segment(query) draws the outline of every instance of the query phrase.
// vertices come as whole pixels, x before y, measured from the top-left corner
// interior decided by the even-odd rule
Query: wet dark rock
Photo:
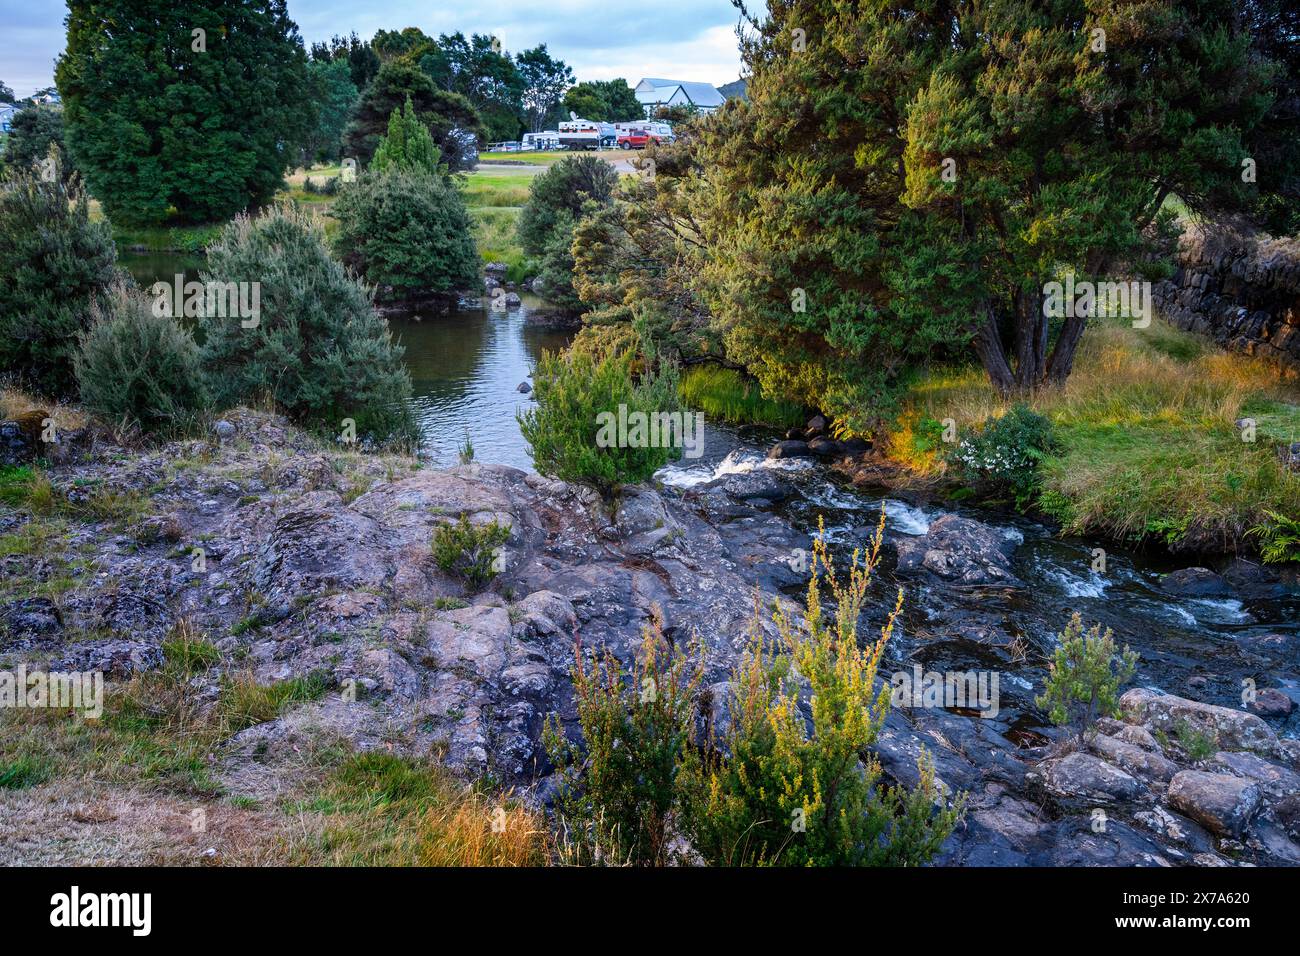
[[[706,484],[702,488],[709,489],[716,488],[741,501],[751,501],[758,500],[775,503],[785,500],[794,492],[788,483],[770,470],[757,468],[748,472],[727,475]]]
[[[532,388],[531,384],[525,381],[520,383],[517,387],[516,391],[525,394],[532,392]]]
[[[767,457],[771,459],[798,458],[809,458],[814,456],[807,442],[795,440],[783,440],[775,444],[769,451]]]
[[[820,415],[816,415],[807,422],[805,435],[810,438],[824,433],[827,427],[827,422],[824,416]]]
[[[1168,799],[1171,806],[1219,835],[1238,838],[1244,833],[1260,804],[1260,786],[1249,780],[1231,775],[1192,770],[1183,770],[1175,776],[1169,786]]]
[[[846,440],[843,444],[845,453],[850,454],[859,454],[868,451],[872,447],[870,442],[860,438],[855,437]]]
[[[949,514],[934,521],[924,536],[899,538],[895,542],[898,559],[897,569],[901,575],[926,570],[946,581],[967,586],[999,585],[1004,586],[1017,586],[1021,583],[1011,571],[1011,561],[1017,542],[999,530],[971,519]]]
[[[1275,688],[1268,688],[1257,692],[1256,699],[1248,704],[1248,709],[1252,712],[1266,718],[1284,718],[1289,716],[1294,708],[1294,702],[1285,693]]]
[[[1193,567],[1172,572],[1163,576],[1160,583],[1163,590],[1180,596],[1198,598],[1230,596],[1233,592],[1229,584],[1221,577],[1208,569],[1201,567]]]
[[[808,450],[813,453],[816,457],[824,459],[833,458],[843,453],[843,447],[838,441],[823,437],[814,437],[807,444]]]
[[[1300,643],[1294,634],[1271,633],[1250,633],[1238,635],[1235,640],[1240,653],[1249,660],[1268,666],[1273,665],[1285,660],[1294,660]]]

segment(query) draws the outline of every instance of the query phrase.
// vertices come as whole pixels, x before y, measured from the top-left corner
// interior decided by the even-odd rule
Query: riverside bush
[[[557,718],[547,722],[546,745],[562,776],[557,802],[562,848],[577,862],[659,865],[672,861],[666,845],[676,833],[689,838],[691,849],[710,865],[918,865],[932,858],[964,813],[964,796],[941,799],[930,758],[922,754],[917,788],[883,786],[879,761],[867,755],[889,711],[890,686],[874,689],[877,669],[901,606],[901,595],[874,645],[859,646],[856,629],[883,540],[883,517],[866,555],[855,553],[847,582],[840,583],[824,540],[817,538],[804,620],[777,612],[778,645],[765,645],[756,607],[750,652],[734,669],[727,700],[710,700],[700,692],[703,672],[681,652],[664,650],[658,620],[646,631],[642,652],[630,672],[608,653],[589,665],[579,647],[573,674],[582,747],[564,738]],[[822,617],[822,583],[830,586],[836,610],[832,621]],[[719,736],[712,731],[717,713],[730,714]],[[697,736],[696,703],[706,729]]]
[[[342,189],[332,211],[341,224],[334,245],[346,264],[379,289],[379,295],[388,302],[432,298],[454,299],[457,293],[476,287],[479,282],[479,260],[472,234],[473,224],[460,191],[439,174],[393,164],[382,173],[367,172],[358,182]]]
[[[642,651],[629,669],[608,651],[588,662],[580,645],[576,645],[572,676],[585,749],[566,739],[556,715],[549,716],[543,737],[550,759],[560,769],[556,805],[561,851],[568,863],[586,865],[602,863],[660,866],[669,864],[670,818],[678,799],[678,775],[690,738],[701,671],[689,665],[684,654],[668,648],[662,634],[662,619],[657,613],[643,632]]]
[[[284,206],[270,209],[254,219],[243,215],[228,225],[208,251],[206,280],[261,283],[259,321],[249,329],[238,319],[206,320],[203,362],[211,391],[219,408],[269,397],[291,418],[335,435],[346,418],[355,421],[357,433],[382,443],[413,445],[419,437],[408,403],[412,391],[409,374],[402,362],[403,348],[394,342],[387,322],[375,312],[368,289],[328,254],[319,224],[309,214]]]
[[[919,784],[912,790],[882,785],[880,762],[866,754],[884,722],[890,703],[890,685],[874,690],[876,672],[902,606],[901,592],[875,643],[859,644],[857,626],[883,543],[884,511],[869,549],[853,554],[847,581],[838,577],[824,536],[815,537],[806,611],[802,622],[780,610],[774,615],[780,642],[768,649],[756,619],[749,652],[733,673],[728,725],[718,747],[707,741],[702,757],[687,755],[685,827],[696,850],[712,865],[919,866],[935,854],[963,814],[964,797],[940,800],[932,764],[924,752],[919,761]],[[832,620],[825,619],[820,598],[823,583],[829,587],[835,608]]]
[[[597,443],[600,413],[618,414],[620,405],[625,406],[629,415],[638,412],[652,415],[677,411],[677,374],[674,366],[634,379],[632,353],[622,352],[598,357],[588,352],[571,352],[563,354],[545,353],[534,373],[536,405],[518,417],[520,427],[533,452],[534,463],[540,472],[568,481],[590,484],[607,497],[621,484],[643,481],[680,453],[680,449],[661,447],[600,447]]]
[[[1039,465],[1055,447],[1051,422],[1021,403],[1000,417],[987,419],[979,431],[961,442],[949,455],[949,462],[957,467],[976,489],[986,494],[1011,493],[1022,508],[1031,502],[1039,486]]]
[[[66,181],[59,171],[52,182],[43,182],[33,170],[11,169],[0,191],[0,372],[10,373],[25,385],[50,397],[65,397],[75,390],[74,358],[79,333],[91,325],[93,305],[104,301],[110,287],[120,279],[114,245],[106,222],[90,223],[87,198],[76,176]],[[50,155],[59,165],[57,151]]]
[[[175,434],[191,426],[207,404],[208,395],[200,359],[200,351],[189,332],[170,316],[156,316],[147,299],[120,286],[110,292],[104,307],[94,306],[94,323],[82,334],[75,360],[75,371],[83,407],[103,420],[148,433]]]

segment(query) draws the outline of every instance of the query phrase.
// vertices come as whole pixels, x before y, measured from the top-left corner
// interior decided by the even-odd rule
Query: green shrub
[[[339,177],[326,177],[318,184],[310,177],[306,177],[303,186],[303,192],[309,194],[327,196],[334,196],[338,193],[339,181]]]
[[[255,328],[235,319],[208,321],[202,353],[211,391],[219,408],[269,397],[290,417],[336,436],[345,419],[354,420],[358,434],[382,443],[415,445],[419,436],[409,405],[412,383],[402,360],[403,348],[394,342],[387,322],[375,312],[368,290],[328,254],[319,224],[307,213],[283,206],[268,210],[255,219],[241,216],[229,225],[208,252],[206,279],[225,282],[260,281],[260,316]]]
[[[590,484],[608,497],[619,485],[647,480],[655,471],[680,454],[679,448],[653,447],[601,447],[598,443],[601,414],[617,415],[622,404],[630,415],[636,411],[651,415],[678,411],[676,370],[669,365],[657,374],[647,374],[639,381],[633,380],[633,356],[629,353],[616,353],[601,357],[573,350],[563,355],[545,354],[533,374],[536,404],[519,417],[521,431],[532,448],[534,463],[540,472],[565,480]]]
[[[509,539],[510,529],[493,520],[483,525],[473,526],[466,515],[461,515],[457,523],[440,525],[435,531],[432,547],[436,563],[445,572],[459,576],[475,587],[483,586],[496,575],[496,552]]]
[[[768,650],[756,620],[749,654],[736,668],[729,705],[730,721],[718,747],[709,747],[700,758],[688,755],[686,828],[696,850],[713,865],[803,865],[832,866],[919,865],[933,857],[964,813],[964,796],[941,800],[931,763],[924,752],[919,760],[920,784],[912,790],[883,786],[879,761],[865,755],[881,729],[890,705],[890,685],[874,690],[877,669],[902,604],[901,593],[876,642],[859,644],[857,628],[883,541],[883,515],[870,549],[854,554],[847,581],[838,579],[825,540],[816,537],[806,613],[801,622],[778,610],[775,619],[781,643]],[[821,594],[823,572],[836,608],[832,622],[823,617]]]
[[[27,387],[55,398],[72,395],[76,384],[73,366],[78,334],[90,325],[93,304],[103,301],[110,287],[120,279],[115,250],[107,224],[89,222],[87,198],[75,177],[66,183],[59,174],[52,182],[43,182],[33,170],[12,169],[0,191],[0,372],[12,373]]]
[[[543,740],[559,775],[556,808],[561,852],[567,863],[586,865],[602,863],[660,866],[669,864],[670,817],[678,801],[678,774],[690,741],[701,669],[689,666],[684,655],[666,648],[658,614],[644,632],[641,653],[629,673],[609,651],[593,663],[586,662],[581,646],[576,646],[573,674],[576,707],[583,737],[581,748],[566,738],[556,714],[548,717]]]
[[[611,205],[619,176],[608,163],[594,157],[574,156],[559,161],[531,181],[528,200],[520,214],[515,231],[525,254],[540,260],[539,275],[543,279],[542,294],[551,304],[570,312],[581,312],[583,304],[574,286],[575,263],[572,248],[575,227],[583,218],[601,207]]]
[[[382,172],[369,172],[343,190],[332,211],[341,224],[334,243],[345,263],[378,288],[380,297],[391,302],[432,298],[454,299],[456,294],[479,286],[479,261],[473,238],[473,225],[460,191],[440,175],[423,170],[392,168]]]
[[[530,185],[529,198],[522,211],[516,228],[519,240],[525,252],[531,256],[542,256],[556,229],[557,223],[567,218],[570,229],[581,217],[588,201],[603,205],[610,203],[620,178],[611,165],[596,157],[572,156],[553,164],[543,173],[535,177]]]
[[[189,331],[168,315],[156,316],[149,300],[120,286],[111,292],[103,307],[96,306],[93,325],[80,336],[80,347],[75,359],[75,370],[82,403],[87,410],[109,422],[150,433],[175,434],[191,426],[207,404],[208,396],[200,359],[200,351]]]
[[[1132,678],[1138,657],[1126,647],[1118,652],[1110,628],[1103,635],[1098,624],[1085,633],[1080,616],[1076,611],[1061,636],[1051,664],[1043,695],[1036,698],[1037,706],[1047,708],[1053,724],[1073,728],[1081,736],[1102,716],[1118,716],[1119,687]]]
[[[1021,507],[1028,506],[1040,486],[1039,465],[1055,448],[1051,422],[1022,404],[1018,404],[1001,417],[988,419],[976,434],[961,441],[949,456],[949,460],[977,490],[990,495],[1011,493]]]

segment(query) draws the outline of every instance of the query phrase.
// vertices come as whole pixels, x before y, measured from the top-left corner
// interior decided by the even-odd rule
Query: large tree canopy
[[[623,78],[606,81],[584,81],[569,89],[564,98],[565,109],[583,118],[603,122],[619,122],[643,119],[645,115],[643,107],[637,99],[634,92]]]
[[[152,223],[166,218],[172,208],[183,221],[216,221],[267,201],[281,185],[284,171],[295,157],[311,119],[305,52],[282,0],[69,0],[66,49],[55,71],[64,104],[68,146],[89,187],[112,219]]]
[[[1050,322],[1043,310],[1044,286],[1068,269],[1079,279],[1114,279],[1142,265],[1148,231],[1170,194],[1193,205],[1247,195],[1255,186],[1243,182],[1244,136],[1270,108],[1270,63],[1250,54],[1251,38],[1233,1],[1087,0],[843,4],[830,0],[770,0],[766,20],[751,19],[743,49],[750,102],[730,102],[708,126],[707,172],[714,190],[710,210],[717,232],[704,273],[709,302],[725,331],[731,357],[747,363],[768,389],[826,408],[860,425],[870,418],[898,372],[942,349],[972,342],[992,381],[1002,392],[1033,388],[1068,375],[1086,317]]]
[[[359,101],[344,139],[344,156],[354,158],[363,165],[368,164],[382,136],[386,134],[392,113],[403,108],[409,98],[418,117],[425,123],[449,168],[454,171],[470,168],[474,156],[466,141],[468,134],[482,138],[484,131],[479,116],[466,97],[436,87],[430,78],[420,70],[401,59],[385,62]]]

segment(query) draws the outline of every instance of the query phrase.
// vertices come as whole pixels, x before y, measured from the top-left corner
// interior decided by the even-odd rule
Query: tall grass
[[[1158,322],[1141,331],[1118,319],[1092,323],[1081,345],[1073,374],[1062,388],[1045,390],[1029,398],[1030,406],[1053,421],[1062,450],[1044,465],[1043,504],[1072,533],[1099,533],[1130,540],[1154,534],[1169,543],[1211,548],[1232,547],[1271,510],[1286,514],[1300,514],[1300,477],[1285,471],[1275,452],[1277,442],[1300,440],[1300,391],[1275,367],[1259,359],[1221,352],[1203,339]],[[985,418],[1004,414],[1011,403],[998,398],[978,366],[928,371],[909,387],[904,414],[888,436],[890,455],[925,475],[942,471],[941,450],[919,434],[934,422],[953,418],[960,436]],[[1233,423],[1244,416],[1257,420],[1256,442],[1245,442]]]
[[[804,409],[796,403],[764,397],[757,382],[745,379],[738,371],[717,366],[693,366],[682,374],[679,386],[680,399],[687,407],[703,412],[707,417],[737,424],[762,424],[785,428],[802,425],[805,420]]]

